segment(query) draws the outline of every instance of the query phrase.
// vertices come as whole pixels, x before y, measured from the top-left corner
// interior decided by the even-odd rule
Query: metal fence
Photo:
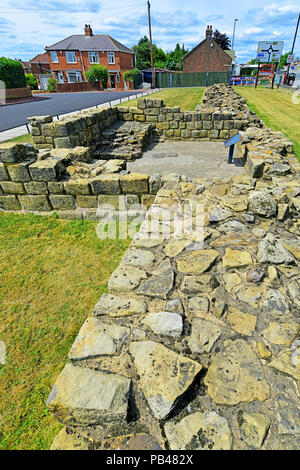
[[[208,74],[205,72],[201,72],[187,73],[179,72],[177,73],[156,73],[156,86],[160,88],[187,87],[210,86],[216,83],[229,83],[230,72],[208,72]]]

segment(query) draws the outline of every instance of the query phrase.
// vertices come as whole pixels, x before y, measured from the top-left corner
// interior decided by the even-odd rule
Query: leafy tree
[[[30,73],[26,74],[25,75],[26,83],[27,87],[29,87],[33,90],[37,90],[38,88],[38,82],[34,74]]]
[[[188,52],[188,50],[185,50],[185,48],[183,44],[181,47],[179,43],[177,43],[174,51],[167,52],[166,55],[166,61],[165,65],[167,69],[174,70],[179,70],[179,71],[183,69],[183,58]]]
[[[134,76],[135,75],[139,74],[141,72],[136,68],[134,68],[134,69],[126,71],[123,75],[124,80],[127,81],[133,82]]]
[[[145,36],[140,39],[137,45],[133,46],[133,50],[135,51],[136,55],[136,65],[139,70],[147,69],[151,67],[150,43],[149,39]],[[162,49],[153,44],[152,46],[153,56],[153,63],[154,67],[160,68],[164,68],[166,60],[166,55]]]
[[[213,34],[213,38],[220,46],[223,50],[229,50],[231,46],[231,42],[227,35],[221,33],[216,29]]]
[[[47,82],[47,90],[52,93],[57,91],[57,83],[56,79],[55,79],[52,77],[50,77]]]
[[[287,58],[289,54],[290,56],[291,52],[292,51],[288,52],[287,52],[281,56],[281,60],[279,64],[279,68],[281,68],[287,65]]]
[[[108,68],[99,64],[93,64],[85,73],[85,75],[88,82],[98,82],[102,81],[103,87],[105,90],[107,87],[109,75]]]

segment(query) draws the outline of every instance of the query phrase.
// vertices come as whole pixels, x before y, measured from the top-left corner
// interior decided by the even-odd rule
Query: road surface
[[[38,101],[34,101],[8,105],[4,106],[0,106],[0,132],[20,126],[27,124],[27,116],[46,115],[54,115],[52,116],[63,114],[94,106],[103,104],[110,101],[114,101],[128,96],[137,94],[138,92],[126,91],[128,92],[94,92],[72,93],[66,93],[44,94],[40,96],[36,95],[39,99]]]

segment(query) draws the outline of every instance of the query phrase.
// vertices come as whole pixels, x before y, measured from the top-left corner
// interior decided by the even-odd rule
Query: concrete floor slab
[[[238,166],[238,162],[231,164],[227,164],[228,155],[228,151],[222,142],[180,141],[169,140],[164,142],[152,143],[146,150],[141,158],[127,164],[127,169],[133,172],[145,173],[150,175],[155,174],[176,173],[191,177],[210,178],[229,177],[239,173],[245,173],[244,167]]]

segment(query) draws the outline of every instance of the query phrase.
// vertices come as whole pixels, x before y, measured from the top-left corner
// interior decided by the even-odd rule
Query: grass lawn
[[[255,112],[264,122],[268,126],[273,129],[283,132],[294,144],[294,151],[300,161],[300,104],[293,104],[291,95],[276,89],[272,90],[267,88],[259,87],[257,89],[244,87],[235,87],[235,89],[239,94],[247,99],[247,103],[251,110]]]
[[[145,97],[149,99],[154,98],[163,99],[167,107],[181,106],[181,110],[188,111],[192,111],[195,109],[196,105],[201,104],[204,93],[206,89],[204,86],[200,88],[171,88],[163,90]],[[137,100],[128,100],[128,106],[137,106]],[[127,102],[124,102],[117,106],[127,106]]]
[[[28,134],[26,134],[10,139],[4,142],[13,142],[24,143],[28,143],[26,142],[33,144],[33,141],[32,136],[29,132]]]
[[[1,213],[0,221],[0,340],[5,342],[7,352],[6,365],[0,365],[0,449],[48,449],[61,426],[49,413],[45,405],[50,390],[67,360],[67,354],[84,321],[91,313],[93,307],[103,293],[107,291],[107,282],[112,272],[118,265],[130,240],[101,240],[97,238],[95,230],[97,223],[86,221],[62,221],[53,216],[46,216],[7,214]]]

